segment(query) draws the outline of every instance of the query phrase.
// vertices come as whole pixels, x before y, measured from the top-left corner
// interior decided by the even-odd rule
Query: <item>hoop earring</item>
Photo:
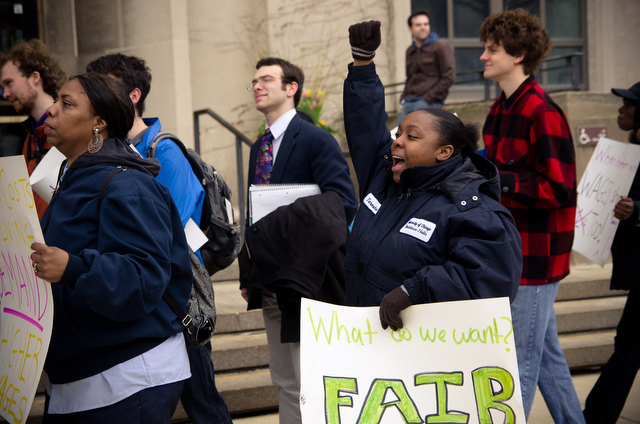
[[[89,142],[88,147],[88,151],[93,154],[97,153],[101,148],[103,144],[103,137],[99,132],[98,128],[94,128],[93,135]]]

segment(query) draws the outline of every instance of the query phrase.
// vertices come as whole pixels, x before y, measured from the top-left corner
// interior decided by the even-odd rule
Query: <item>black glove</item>
[[[401,286],[393,290],[383,297],[380,307],[379,312],[382,328],[386,329],[390,326],[392,330],[396,331],[403,327],[403,322],[399,315],[401,311],[412,305],[410,298]]]
[[[380,21],[373,20],[356,24],[349,26],[349,41],[351,46],[353,58],[357,60],[370,60],[374,58],[376,49],[378,48],[381,42]]]

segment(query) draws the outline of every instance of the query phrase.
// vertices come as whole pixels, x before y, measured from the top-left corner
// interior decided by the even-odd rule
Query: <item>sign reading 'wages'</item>
[[[605,138],[600,138],[577,189],[578,192],[573,249],[601,266],[605,265],[619,222],[612,212],[622,195],[627,196],[630,189],[640,161],[640,146],[627,143],[623,143]]]

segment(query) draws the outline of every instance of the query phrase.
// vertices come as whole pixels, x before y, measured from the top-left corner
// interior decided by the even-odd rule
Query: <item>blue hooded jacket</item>
[[[108,138],[97,154],[85,153],[77,158],[65,173],[41,222],[46,243],[64,250],[69,254],[69,261],[60,282],[51,283],[55,309],[52,337],[45,365],[50,381],[55,384],[67,383],[91,376],[143,353],[158,345],[171,336],[182,331],[181,323],[161,296],[167,286],[179,303],[185,305],[191,290],[192,274],[184,232],[178,211],[167,188],[153,178],[159,171],[158,161],[142,158],[122,141]],[[99,195],[104,179],[119,164],[128,167],[110,181],[105,197],[99,206]]]
[[[355,306],[379,306],[386,293],[402,285],[406,288],[413,304],[509,296],[512,302],[516,295],[522,268],[521,240],[511,214],[499,202],[499,178],[495,166],[478,155],[464,157],[460,154],[433,166],[417,166],[404,170],[397,185],[392,178],[390,149],[392,141],[386,122],[383,87],[376,73],[374,64],[356,67],[349,65],[349,74],[344,85],[344,109],[346,134],[359,184],[361,204],[356,215],[345,261],[347,304]]]

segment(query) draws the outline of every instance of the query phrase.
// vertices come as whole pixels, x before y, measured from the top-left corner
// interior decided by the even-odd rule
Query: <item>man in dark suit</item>
[[[322,192],[333,191],[339,194],[345,210],[346,226],[353,219],[357,206],[354,187],[349,174],[349,168],[336,140],[326,131],[302,119],[295,109],[301,97],[304,75],[300,68],[282,59],[276,58],[266,58],[258,61],[254,78],[249,88],[252,92],[257,110],[264,114],[266,121],[266,132],[252,145],[249,163],[248,184],[318,184]],[[299,344],[299,335],[292,335],[297,342],[285,342],[291,339],[283,333],[281,339],[282,315],[279,305],[283,305],[283,299],[278,299],[275,294],[267,290],[262,290],[250,286],[241,288],[243,297],[249,302],[249,309],[262,308],[268,340],[270,370],[272,381],[279,389],[280,423],[300,423],[299,392],[300,387]]]

